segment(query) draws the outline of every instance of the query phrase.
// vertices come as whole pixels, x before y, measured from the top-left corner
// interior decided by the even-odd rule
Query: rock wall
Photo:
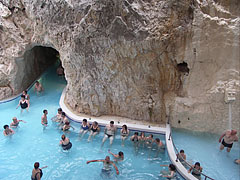
[[[20,90],[19,86],[14,85],[16,78],[16,69],[20,67],[16,61],[24,56],[25,51],[37,45],[55,48],[60,54],[65,71],[67,82],[67,92],[65,102],[75,111],[97,116],[104,115],[115,115],[159,123],[165,123],[169,116],[172,126],[203,131],[220,132],[227,127],[228,108],[224,101],[224,92],[227,87],[236,93],[237,100],[233,102],[233,125],[239,125],[238,115],[239,101],[239,46],[240,2],[236,0],[158,0],[127,0],[119,1],[95,0],[91,1],[81,0],[72,1],[68,0],[51,1],[17,0],[10,1],[0,0],[0,23],[1,39],[0,74],[0,94],[2,98]]]

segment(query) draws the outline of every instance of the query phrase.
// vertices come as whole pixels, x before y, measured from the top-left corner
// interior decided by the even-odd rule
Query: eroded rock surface
[[[37,45],[55,48],[60,54],[68,83],[65,102],[75,111],[97,116],[104,115],[114,115],[160,123],[166,122],[168,116],[173,126],[203,131],[219,132],[228,127],[228,106],[224,101],[225,88],[229,88],[235,92],[236,99],[233,103],[233,125],[239,127],[238,113],[239,101],[239,48],[240,2],[236,0],[225,1],[221,0],[136,0],[101,0],[94,0],[90,1],[82,0],[39,1],[29,0],[20,1],[16,0],[10,1],[0,0],[0,30],[1,34],[0,77],[0,94],[2,98],[18,93],[30,83],[19,84],[15,75],[22,67],[16,62],[20,59],[24,60],[27,51]]]

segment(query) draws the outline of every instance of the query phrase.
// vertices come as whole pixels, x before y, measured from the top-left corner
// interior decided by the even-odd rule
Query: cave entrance
[[[49,67],[57,63],[61,64],[60,58],[59,57],[59,53],[56,49],[49,47],[40,46],[36,46],[29,50],[28,50],[24,53],[24,57],[23,61],[19,62],[18,61],[18,66],[22,73],[19,73],[24,77],[21,77],[21,75],[18,77],[21,83],[21,89],[23,90],[27,88],[38,78],[39,78],[42,73]]]

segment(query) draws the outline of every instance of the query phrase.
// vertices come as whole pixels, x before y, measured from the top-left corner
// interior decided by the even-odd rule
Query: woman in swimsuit
[[[87,119],[83,119],[80,131],[79,135],[81,135],[81,138],[89,131],[90,125],[87,121]]]
[[[128,130],[126,125],[123,125],[121,131],[120,130],[122,146],[124,146],[124,141],[128,138],[129,134],[129,130]]]
[[[183,164],[185,164],[186,158],[186,154],[185,156],[184,149],[183,151],[181,148],[180,153],[176,154],[177,157],[179,161]]]
[[[139,138],[138,134],[139,136],[138,132],[133,133],[135,134],[129,139],[134,143],[135,150],[137,150],[139,145]]]
[[[47,166],[45,166],[41,168],[39,168],[39,162],[35,162],[34,165],[34,170],[33,168],[32,173],[31,180],[41,180],[42,174],[43,176],[42,169],[47,168]]]
[[[201,167],[199,162],[196,162],[194,166],[191,167],[188,171],[189,174],[192,170],[192,175],[198,179],[199,180],[201,180],[201,177],[202,167]]]
[[[68,150],[72,147],[72,143],[70,142],[69,138],[67,138],[64,134],[61,136],[62,140],[61,139],[59,145],[61,145],[63,149],[64,150]]]
[[[14,116],[12,120],[14,121],[10,124],[10,127],[15,128],[17,128],[19,124],[19,122],[22,122],[27,123],[25,121],[21,120],[17,120],[16,116],[15,118]]]
[[[148,148],[152,148],[152,145],[154,141],[153,136],[151,133],[147,138],[146,136],[146,141],[145,142]]]
[[[17,110],[20,105],[21,107],[21,114],[22,112],[25,108],[28,112],[28,110],[30,106],[29,101],[25,99],[25,96],[23,95],[21,95],[21,98],[17,107],[16,108]]]
[[[141,132],[139,138],[140,143],[138,144],[142,145],[143,149],[144,147],[144,145],[146,140],[145,133],[143,132]]]
[[[162,175],[162,177],[166,177],[167,179],[168,180],[176,180],[177,176],[176,173],[176,169],[175,165],[171,164],[169,164],[169,174],[167,175]]]
[[[3,134],[6,136],[11,135],[15,133],[12,129],[10,129],[8,125],[4,125],[3,127],[4,129]]]
[[[71,127],[74,131],[76,129],[69,124],[71,123],[67,121],[66,123],[65,121],[65,124],[62,129],[63,131],[67,131],[70,130]]]
[[[90,141],[92,137],[94,138],[98,133],[99,135],[100,129],[100,127],[99,127],[97,122],[95,121],[94,121],[90,128],[90,134],[88,138],[88,143]]]
[[[24,90],[22,93],[22,95],[24,95],[26,100],[28,100],[30,104],[30,98],[29,94],[27,94],[27,90]]]
[[[114,167],[116,171],[117,175],[119,175],[119,171],[117,167],[113,161],[111,161],[109,156],[106,156],[106,158],[101,160],[95,160],[87,161],[86,163],[88,164],[92,162],[103,162],[102,174],[103,173],[110,174],[111,170],[111,165],[114,166]]]

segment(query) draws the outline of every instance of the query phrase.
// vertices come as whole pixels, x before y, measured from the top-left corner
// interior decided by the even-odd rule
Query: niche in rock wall
[[[18,63],[19,70],[21,71],[22,77],[20,76],[21,79],[19,79],[21,83],[21,89],[25,89],[39,77],[46,69],[52,65],[58,60],[59,56],[59,52],[53,48],[49,47],[40,46],[36,46],[29,50],[28,50],[24,53],[24,57],[21,63]]]
[[[188,65],[187,63],[183,61],[182,63],[177,64],[177,68],[179,72],[181,72],[185,74],[189,74],[189,70]]]

